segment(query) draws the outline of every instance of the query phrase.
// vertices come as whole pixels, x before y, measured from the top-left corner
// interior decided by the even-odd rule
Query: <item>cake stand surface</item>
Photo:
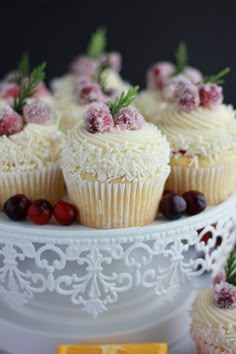
[[[4,215],[0,215],[0,347],[14,354],[38,354],[44,352],[48,354],[56,353],[56,344],[63,342],[120,342],[165,340],[170,343],[175,342],[188,331],[189,321],[188,313],[194,294],[192,283],[194,278],[208,271],[215,271],[224,263],[226,256],[235,243],[236,207],[236,194],[216,207],[209,208],[201,214],[171,222],[160,219],[147,226],[124,229],[98,230],[77,225],[62,227],[53,223],[39,227],[29,223],[11,223]]]

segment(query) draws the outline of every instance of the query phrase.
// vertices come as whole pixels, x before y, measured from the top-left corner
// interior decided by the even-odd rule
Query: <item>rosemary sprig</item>
[[[132,102],[134,100],[137,93],[139,89],[139,86],[136,86],[128,90],[128,92],[126,93],[123,91],[120,96],[121,97],[116,97],[115,101],[113,102],[108,103],[108,106],[110,110],[112,115],[114,116],[121,108],[128,107]]]
[[[22,80],[20,84],[20,89],[19,93],[14,99],[13,107],[15,111],[21,114],[22,112],[23,107],[26,103],[27,98],[31,97],[36,91],[36,88],[40,81],[44,80],[45,76],[45,71],[46,63],[44,63],[34,69],[29,75],[29,76],[26,80]]]
[[[227,259],[225,270],[226,276],[226,281],[231,284],[236,286],[236,259],[235,250],[232,250],[229,255]]]
[[[188,59],[187,47],[185,42],[180,42],[179,47],[178,47],[175,55],[176,59],[176,67],[174,75],[178,75],[178,74],[182,73],[187,65]]]
[[[226,67],[226,68],[222,70],[215,75],[209,76],[204,77],[203,82],[206,83],[214,83],[218,85],[223,84],[224,82],[224,81],[223,77],[228,74],[231,70],[229,67]]]
[[[98,28],[96,32],[92,34],[87,50],[87,52],[86,52],[89,57],[93,59],[98,59],[104,51],[106,46],[106,29],[104,28]]]
[[[24,54],[23,54],[19,63],[17,67],[17,69],[15,75],[15,82],[19,85],[20,85],[23,79],[27,77],[28,77],[29,73],[30,73],[30,69],[29,58],[27,53],[26,53]]]

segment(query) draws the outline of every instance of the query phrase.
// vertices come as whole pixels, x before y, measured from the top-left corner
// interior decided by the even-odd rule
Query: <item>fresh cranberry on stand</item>
[[[71,225],[75,221],[77,214],[77,210],[75,206],[69,203],[62,200],[60,200],[54,205],[53,209],[53,213],[54,217],[57,221],[59,223],[62,225],[66,226]]]
[[[9,218],[14,221],[21,221],[25,219],[27,215],[27,211],[31,203],[29,199],[23,194],[16,194],[8,199],[5,203],[3,207],[4,212],[8,217]]]
[[[166,218],[170,220],[174,220],[178,219],[182,216],[183,216],[186,211],[186,203],[182,196],[176,193],[168,193],[163,196],[160,202],[159,206],[159,210]]]
[[[53,208],[52,206],[47,200],[43,199],[40,199],[33,201],[28,209],[27,214],[27,215],[32,222],[39,225],[43,225],[48,223],[53,213]]]
[[[187,206],[186,210],[186,214],[190,215],[194,215],[198,214],[204,210],[207,206],[207,200],[204,194],[200,192],[196,191],[190,191],[183,193],[183,197],[186,202]]]

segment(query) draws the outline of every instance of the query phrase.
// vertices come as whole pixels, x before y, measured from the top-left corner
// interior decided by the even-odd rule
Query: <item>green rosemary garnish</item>
[[[183,72],[187,65],[188,59],[187,47],[185,42],[180,42],[179,47],[178,47],[175,55],[176,59],[176,67],[174,75],[177,75]]]
[[[229,255],[227,259],[225,270],[226,276],[226,281],[231,284],[236,286],[236,259],[235,250],[232,250]]]
[[[112,103],[111,101],[108,105],[109,108],[113,116],[122,108],[127,107],[132,103],[139,89],[139,86],[136,86],[128,90],[127,94],[123,91],[120,96],[121,97],[116,97],[115,101]]]
[[[21,114],[22,112],[23,107],[26,103],[27,98],[31,97],[36,91],[36,88],[40,81],[44,80],[45,76],[45,71],[46,63],[44,63],[37,67],[31,72],[26,80],[22,80],[20,84],[20,90],[18,95],[14,98],[14,102],[13,107],[15,111]]]
[[[87,50],[87,54],[90,58],[95,59],[99,58],[104,51],[106,46],[106,29],[104,28],[98,28],[96,32],[92,34]]]
[[[22,80],[28,76],[30,72],[30,67],[28,55],[26,52],[25,54],[23,54],[19,63],[17,67],[17,69],[15,75],[15,82],[19,85],[21,84]]]
[[[218,73],[216,75],[208,76],[204,77],[203,82],[206,83],[214,83],[218,85],[223,84],[224,82],[224,81],[223,77],[228,74],[231,70],[229,67],[226,67],[226,68],[222,70]]]

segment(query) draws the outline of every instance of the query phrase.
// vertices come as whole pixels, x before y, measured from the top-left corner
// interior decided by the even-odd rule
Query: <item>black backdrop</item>
[[[48,81],[53,77],[58,76],[66,72],[69,63],[76,54],[85,50],[90,34],[100,25],[106,26],[108,34],[108,50],[118,50],[122,53],[123,59],[122,75],[132,83],[144,87],[146,68],[157,60],[174,60],[174,52],[180,40],[184,40],[188,47],[190,64],[202,70],[204,74],[212,74],[228,65],[233,70],[228,76],[224,86],[225,102],[236,104],[235,86],[236,76],[236,1],[220,0],[211,1],[207,0],[191,1],[147,0],[143,1],[123,0],[98,1],[86,0],[81,1],[63,0],[32,0],[32,2],[4,0],[1,4],[0,27],[0,52],[1,58],[0,73],[1,77],[8,71],[14,68],[21,55],[25,50],[29,53],[31,64],[36,65],[43,61],[47,61],[47,75]]]

